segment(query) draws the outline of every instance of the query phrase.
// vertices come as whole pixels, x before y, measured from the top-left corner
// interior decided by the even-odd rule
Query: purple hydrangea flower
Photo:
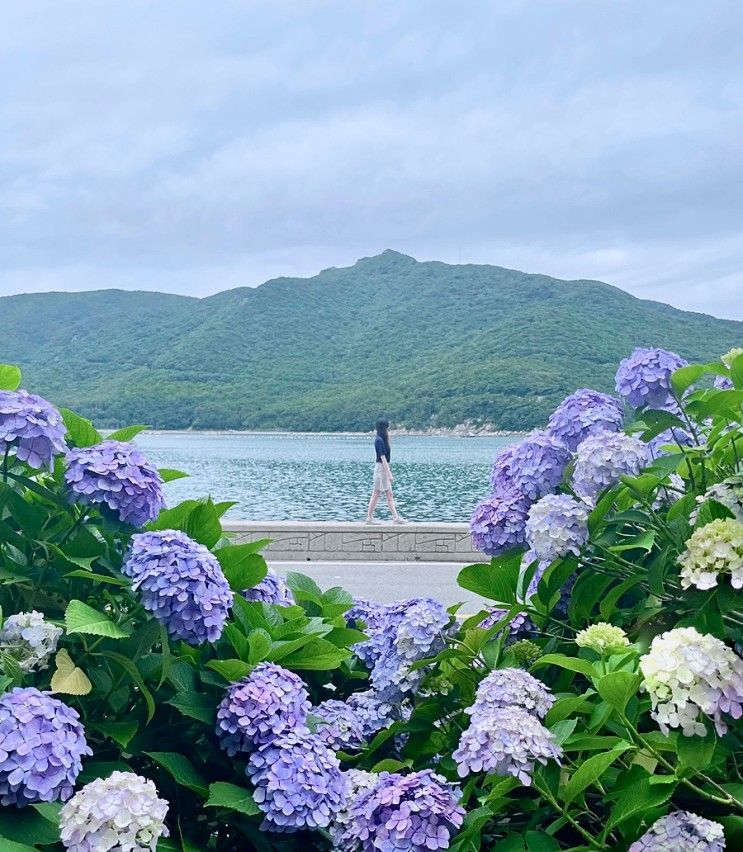
[[[330,828],[330,833],[334,846],[334,850],[341,850],[349,847],[353,848],[356,844],[352,834],[348,829],[350,822],[349,810],[356,800],[362,793],[372,789],[378,784],[379,774],[356,769],[351,769],[345,772],[347,787],[347,798],[344,810],[338,813]]]
[[[225,696],[218,707],[216,732],[219,738],[221,747],[231,756],[271,742],[281,735],[294,730],[307,730],[307,715],[311,709],[308,692],[303,681],[295,674],[274,663],[261,662],[244,679],[228,688]]]
[[[233,602],[233,594],[217,560],[209,550],[180,531],[167,530],[134,535],[121,572],[133,580],[132,588],[139,592],[142,605],[166,628],[170,636],[193,645],[216,641],[220,637]]]
[[[548,433],[561,442],[573,453],[580,443],[588,437],[600,432],[616,432],[622,429],[624,418],[623,406],[621,401],[609,395],[586,388],[581,388],[565,398],[555,410],[548,421]]]
[[[536,626],[529,616],[525,613],[517,613],[503,629],[507,631],[506,646],[509,646],[517,641],[525,639],[530,639],[538,635],[538,631]],[[483,629],[489,629],[493,627],[505,618],[508,614],[508,610],[495,607],[488,608],[488,613],[481,621],[479,626]]]
[[[472,716],[473,722],[480,715],[487,714],[492,710],[511,706],[520,708],[540,718],[545,716],[556,700],[544,684],[528,672],[518,668],[506,668],[491,671],[480,683],[477,690],[474,704],[465,711]]]
[[[547,495],[533,505],[529,511],[526,526],[526,542],[537,559],[551,562],[570,553],[577,555],[588,539],[588,508],[568,495]]]
[[[260,602],[283,606],[292,606],[295,602],[293,595],[284,578],[269,567],[266,576],[256,585],[243,591],[242,595],[247,601]]]
[[[364,719],[360,715],[352,704],[335,699],[329,699],[322,702],[311,710],[311,716],[315,719],[317,737],[326,745],[334,751],[342,750],[353,751],[362,748],[366,740]]]
[[[0,391],[0,458],[8,449],[15,448],[15,455],[18,460],[27,462],[32,468],[52,467],[54,456],[68,451],[64,438],[67,429],[58,410],[43,398],[21,391]]]
[[[474,548],[490,556],[494,556],[523,545],[525,540],[525,527],[529,503],[522,493],[515,490],[510,490],[495,494],[478,504],[473,513],[470,523],[470,533]]]
[[[734,384],[731,378],[727,376],[721,376],[717,375],[714,380],[713,385],[716,390],[734,390]]]
[[[687,447],[693,445],[693,439],[691,435],[683,429],[677,428],[669,428],[658,434],[647,443],[650,458],[654,460],[661,456],[666,455],[670,452],[675,452],[675,450],[663,450],[664,445],[676,445],[676,447]]]
[[[622,475],[637,476],[650,460],[647,445],[633,437],[622,433],[602,433],[587,438],[578,448],[573,476],[574,489],[579,496],[591,503],[606,489],[618,483]]]
[[[516,706],[485,709],[473,717],[470,726],[463,732],[458,746],[452,756],[457,764],[459,777],[465,777],[471,773],[490,772],[503,776],[511,774],[527,786],[531,784],[531,776],[536,762],[546,764],[548,759],[560,760],[562,753],[553,736],[534,715]]]
[[[494,494],[515,490],[520,492],[530,500],[535,500],[544,495],[553,491],[560,483],[571,454],[564,444],[543,431],[536,431],[517,444],[508,446],[496,456],[491,471],[491,487]]]
[[[290,732],[255,751],[250,757],[246,772],[255,787],[254,799],[265,816],[261,829],[274,832],[291,832],[301,829],[312,829],[328,827],[335,817],[346,805],[347,781],[333,752],[316,736],[302,732]]]
[[[687,811],[679,811],[664,816],[657,820],[647,832],[630,846],[629,852],[723,852],[726,845],[722,826],[718,823],[705,819]]]
[[[674,402],[671,392],[671,374],[689,363],[675,353],[659,348],[646,348],[638,347],[629,357],[622,360],[616,374],[616,390],[633,408],[665,408]]]
[[[389,727],[395,720],[400,704],[394,705],[386,700],[384,693],[377,693],[373,690],[365,691],[351,694],[346,701],[347,705],[352,708],[360,724],[364,739],[369,739],[381,730]]]
[[[375,786],[360,793],[349,805],[342,833],[334,839],[339,852],[377,852],[381,850],[404,850],[416,852],[449,848],[452,837],[462,824],[465,812],[459,804],[460,790],[429,769],[407,774],[381,772]]]
[[[72,795],[77,777],[82,767],[81,757],[91,754],[78,713],[59,700],[32,687],[16,688],[0,696],[0,804],[23,806],[30,803],[66,800]]]
[[[132,444],[109,440],[91,447],[70,449],[66,457],[67,465],[65,480],[74,501],[88,505],[105,505],[123,522],[140,527],[157,518],[164,505],[162,489],[163,482],[158,471],[139,449]]]

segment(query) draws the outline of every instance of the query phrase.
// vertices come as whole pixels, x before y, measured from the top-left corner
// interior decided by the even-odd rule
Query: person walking
[[[390,466],[391,455],[389,433],[389,421],[383,417],[376,421],[376,433],[374,444],[376,459],[374,470],[372,492],[368,507],[366,522],[368,524],[380,523],[374,519],[374,514],[381,495],[384,492],[392,517],[392,523],[397,524],[403,524],[407,521],[398,513],[393,496],[392,485],[394,478]]]

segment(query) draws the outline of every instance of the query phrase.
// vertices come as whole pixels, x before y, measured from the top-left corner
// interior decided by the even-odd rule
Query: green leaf
[[[629,700],[637,693],[641,680],[641,675],[623,671],[618,671],[602,676],[599,680],[596,687],[599,694],[610,706],[619,712],[623,713]]]
[[[16,843],[18,848],[24,852],[28,849],[37,852],[34,848],[37,844],[44,845],[56,843],[59,839],[58,819],[50,818],[51,812],[45,809],[43,812],[33,806],[21,809],[7,806],[0,808],[0,837],[2,841],[0,848],[3,852],[16,852],[15,848],[10,846],[10,842]],[[33,844],[26,847],[22,844]]]
[[[272,640],[269,634],[264,630],[260,628],[254,630],[248,635],[249,655],[249,662],[252,666],[266,659],[272,647]]]
[[[149,723],[153,717],[155,712],[155,703],[152,694],[145,683],[143,678],[137,667],[128,657],[113,651],[102,651],[101,655],[111,659],[118,663],[130,676],[142,695],[148,708],[147,723]]]
[[[112,622],[107,616],[79,600],[72,600],[68,605],[65,615],[66,633],[79,633],[117,639],[129,637],[130,633]]]
[[[239,786],[225,782],[215,782],[209,785],[209,797],[204,806],[209,807],[222,807],[233,810],[248,816],[254,816],[260,814],[260,809],[254,800],[251,792]]]
[[[123,587],[128,586],[129,582],[123,578],[113,576],[94,573],[88,570],[78,569],[65,574],[65,578],[75,578],[84,579],[88,581]]]
[[[150,427],[146,425],[131,425],[112,432],[105,438],[108,440],[113,440],[123,442],[129,442],[140,433]]]
[[[375,773],[388,772],[399,772],[410,767],[412,763],[411,761],[403,761],[389,758],[381,761],[374,765],[371,771]]]
[[[289,572],[286,577],[286,581],[294,596],[297,601],[308,601],[321,605],[322,592],[319,586],[309,577],[303,574],[296,572]]]
[[[324,639],[314,639],[299,650],[287,656],[283,660],[282,665],[292,670],[296,669],[322,671],[335,669],[350,656],[348,651],[337,647]]]
[[[697,770],[704,770],[709,766],[713,758],[717,742],[714,731],[705,737],[695,736],[688,737],[680,735],[677,741],[677,751],[679,760],[682,766]]]
[[[95,429],[90,421],[65,408],[59,408],[61,414],[67,430],[67,440],[73,443],[78,447],[86,447],[101,443],[103,439],[100,433]]]
[[[192,538],[206,547],[211,548],[218,542],[222,535],[222,528],[217,511],[212,500],[209,498],[204,502],[199,503],[186,518],[184,532]]]
[[[657,783],[652,783],[651,779],[640,779],[622,791],[608,819],[607,829],[610,830],[634,815],[649,811],[665,803],[673,794],[676,784],[675,779],[665,778],[661,779],[652,779]]]
[[[166,702],[177,709],[181,714],[195,719],[209,725],[213,724],[215,717],[215,706],[214,701],[207,696],[201,693],[191,692],[183,692],[177,694]]]
[[[609,620],[619,599],[628,591],[643,581],[643,576],[639,574],[635,577],[631,577],[615,586],[602,599],[600,605],[600,611],[602,618]]]
[[[103,721],[105,722],[94,723],[93,727],[98,730],[110,739],[116,742],[124,749],[128,746],[138,730],[138,723],[135,721]]]
[[[547,665],[556,665],[562,668],[591,677],[597,676],[597,672],[593,664],[589,661],[581,658],[571,657],[561,654],[547,654],[540,658],[533,664],[532,669],[538,668]]]
[[[250,672],[251,668],[249,664],[238,659],[230,659],[226,660],[212,660],[207,663],[207,667],[212,669],[217,672],[228,681],[232,682],[236,682],[240,680]]]
[[[162,480],[166,483],[180,479],[189,477],[189,474],[176,469],[164,468],[159,468],[158,471]]]
[[[204,797],[208,796],[208,789],[206,781],[189,760],[185,756],[175,752],[148,751],[144,753],[169,773],[177,783],[195,792]]]
[[[562,790],[561,795],[565,803],[570,803],[589,786],[597,781],[601,776],[615,761],[619,756],[632,746],[627,742],[605,753],[595,755],[585,760],[576,770]]]
[[[469,565],[462,569],[458,576],[458,584],[463,588],[492,600],[509,606],[515,603],[522,556],[522,550],[514,550],[492,559],[490,563]]]
[[[4,836],[0,838],[0,848],[5,852],[38,852],[37,847],[28,846],[28,845],[11,840]]]
[[[232,590],[239,593],[254,586],[262,580],[267,575],[267,567],[265,559],[260,555],[254,552],[250,545],[230,545],[218,549],[214,553],[219,562]]]
[[[545,832],[541,831],[527,831],[524,838],[526,843],[526,849],[530,852],[560,852],[561,847],[555,839]]]
[[[640,549],[649,552],[653,547],[655,540],[655,530],[647,530],[641,534],[628,540],[624,540],[622,543],[609,547],[610,552],[621,552],[629,550]]]
[[[707,372],[706,366],[699,364],[691,364],[675,370],[671,377],[671,384],[677,396],[681,397],[689,387]]]
[[[21,371],[16,365],[0,364],[0,390],[15,391],[20,387],[21,381]]]

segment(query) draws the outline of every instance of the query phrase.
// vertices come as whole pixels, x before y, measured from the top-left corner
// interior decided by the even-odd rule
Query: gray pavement
[[[464,602],[463,612],[475,613],[486,603],[476,595],[457,586],[457,575],[465,563],[459,564],[448,562],[354,562],[276,561],[271,559],[269,553],[268,560],[272,568],[283,574],[292,571],[303,573],[315,580],[322,589],[340,585],[352,594],[386,603],[408,597],[421,596],[433,597],[447,606],[459,602]]]

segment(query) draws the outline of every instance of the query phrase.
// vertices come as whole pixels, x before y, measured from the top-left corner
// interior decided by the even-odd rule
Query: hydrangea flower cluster
[[[83,787],[63,807],[60,814],[60,837],[67,852],[105,852],[113,849],[134,852],[141,850],[155,851],[159,837],[169,836],[164,820],[168,809],[168,802],[158,797],[154,782],[130,772],[115,771],[107,778],[94,780]]]
[[[507,624],[503,629],[508,632],[505,644],[509,646],[518,641],[531,638],[537,635],[538,631],[534,623],[527,614],[522,612],[515,615]],[[496,607],[492,607],[487,610],[487,614],[480,622],[480,627],[486,630],[490,629],[504,619],[508,615],[508,610],[503,609]]]
[[[513,489],[497,493],[478,504],[473,513],[470,523],[470,534],[475,548],[490,556],[498,555],[506,551],[523,545],[525,540],[525,526],[529,504],[521,492]]]
[[[307,730],[307,716],[311,708],[308,692],[303,681],[295,674],[274,663],[262,662],[256,666],[250,674],[237,683],[229,687],[218,708],[216,732],[219,738],[221,747],[231,756],[271,742],[283,734],[296,730]]]
[[[718,375],[714,379],[713,383],[713,387],[717,390],[730,390],[734,389],[734,384],[731,378],[727,376]]]
[[[243,591],[242,595],[247,601],[260,602],[282,606],[292,606],[295,602],[293,595],[284,578],[269,567],[266,576],[256,585]]]
[[[506,447],[495,458],[491,472],[491,489],[495,494],[516,489],[531,502],[554,490],[561,482],[570,457],[570,452],[565,445],[544,431],[536,431],[517,444]]]
[[[322,742],[334,751],[342,749],[346,751],[354,751],[362,748],[366,740],[366,731],[365,720],[361,718],[355,707],[351,704],[337,699],[329,699],[312,708],[311,715],[314,719],[316,728],[316,735]]]
[[[350,769],[345,774],[347,788],[346,807],[337,814],[330,828],[331,837],[336,851],[348,848],[354,848],[356,842],[351,831],[351,823],[350,808],[361,794],[374,788],[379,783],[379,774],[357,769]]]
[[[43,398],[21,391],[0,391],[0,457],[9,449],[14,448],[16,458],[21,461],[26,461],[30,467],[37,469],[44,467],[52,468],[54,456],[67,452],[67,446],[64,439],[66,428],[58,410]]]
[[[609,655],[620,652],[629,647],[629,640],[623,630],[606,622],[598,622],[579,632],[576,636],[575,641],[578,646],[591,649],[601,655]]]
[[[317,736],[301,731],[293,731],[283,735],[250,754],[246,772],[255,787],[254,799],[265,815],[261,829],[276,832],[291,832],[301,829],[327,828],[346,805],[347,785],[337,758]]]
[[[731,368],[735,359],[743,354],[743,348],[739,347],[733,347],[729,351],[720,357],[725,366],[729,369]]]
[[[545,496],[530,508],[526,524],[526,541],[535,558],[549,563],[570,553],[577,555],[588,539],[588,508],[567,494]]]
[[[66,457],[67,465],[65,480],[72,498],[77,502],[87,505],[104,505],[116,515],[122,522],[140,527],[157,518],[165,504],[162,489],[163,482],[158,471],[138,448],[129,443],[108,440],[93,446],[69,450]]]
[[[612,396],[583,387],[565,398],[555,410],[548,421],[548,433],[561,442],[573,453],[586,438],[598,433],[616,432],[622,429],[624,420],[624,413],[621,401]]]
[[[347,698],[346,704],[351,708],[360,724],[364,739],[368,739],[381,730],[389,727],[395,719],[396,708],[392,704],[385,700],[383,696],[371,690],[361,692],[354,693]]]
[[[9,616],[4,622],[0,631],[0,648],[18,662],[22,671],[27,672],[46,669],[50,658],[56,651],[58,641],[63,632],[61,628],[45,620],[43,614],[36,611],[30,611]]]
[[[479,684],[473,705],[464,711],[474,717],[492,710],[508,707],[518,707],[541,719],[545,716],[556,700],[543,683],[528,672],[518,668],[506,668],[491,671]]]
[[[631,355],[621,361],[616,374],[616,390],[634,408],[664,408],[673,403],[671,391],[671,374],[681,367],[686,366],[688,362],[675,353],[659,348],[635,348]]]
[[[644,835],[631,845],[628,852],[723,852],[726,845],[722,826],[715,822],[708,820],[686,811],[679,811],[659,818]]]
[[[711,499],[724,505],[734,516],[738,520],[743,522],[743,475],[739,474],[730,477],[709,487],[704,495],[696,498],[700,504]],[[697,510],[690,517],[690,523],[696,524]]]
[[[22,806],[32,803],[65,800],[72,795],[77,777],[82,768],[82,756],[91,755],[77,712],[59,700],[32,687],[23,688],[17,687],[0,696],[0,804]]]
[[[666,446],[675,446],[675,448],[688,447],[694,443],[692,436],[685,430],[678,428],[669,428],[660,433],[649,441],[647,445],[650,459],[654,460],[671,452],[675,452],[677,449],[668,450],[662,449]]]
[[[194,645],[216,641],[221,635],[233,602],[233,594],[217,560],[209,550],[180,531],[167,530],[134,535],[121,572],[133,580],[132,588],[139,593],[143,607],[154,615],[172,638]]]
[[[404,774],[384,772],[379,774],[376,785],[360,793],[351,803],[344,817],[343,830],[334,835],[335,847],[341,852],[377,852],[381,850],[403,850],[411,851],[448,849],[453,835],[462,824],[465,812],[459,804],[460,791],[430,769]]]
[[[589,502],[593,502],[601,492],[619,482],[621,475],[636,476],[649,462],[649,454],[646,445],[634,437],[621,433],[601,433],[590,437],[581,443],[577,451],[573,479],[574,489],[579,496]]]
[[[650,694],[652,707],[651,716],[657,721],[662,732],[667,735],[669,728],[680,728],[685,736],[705,736],[706,730],[699,714],[713,718],[718,735],[723,736],[728,728],[722,718],[725,713],[737,720],[743,714],[743,661],[719,639],[707,634],[700,634],[693,626],[673,629],[655,637],[648,652],[640,661],[644,689]]]
[[[692,586],[702,590],[709,590],[717,585],[719,575],[729,575],[732,587],[736,589],[743,588],[743,522],[736,519],[715,519],[694,532],[686,543],[685,549],[679,558],[681,586],[686,589]]]

